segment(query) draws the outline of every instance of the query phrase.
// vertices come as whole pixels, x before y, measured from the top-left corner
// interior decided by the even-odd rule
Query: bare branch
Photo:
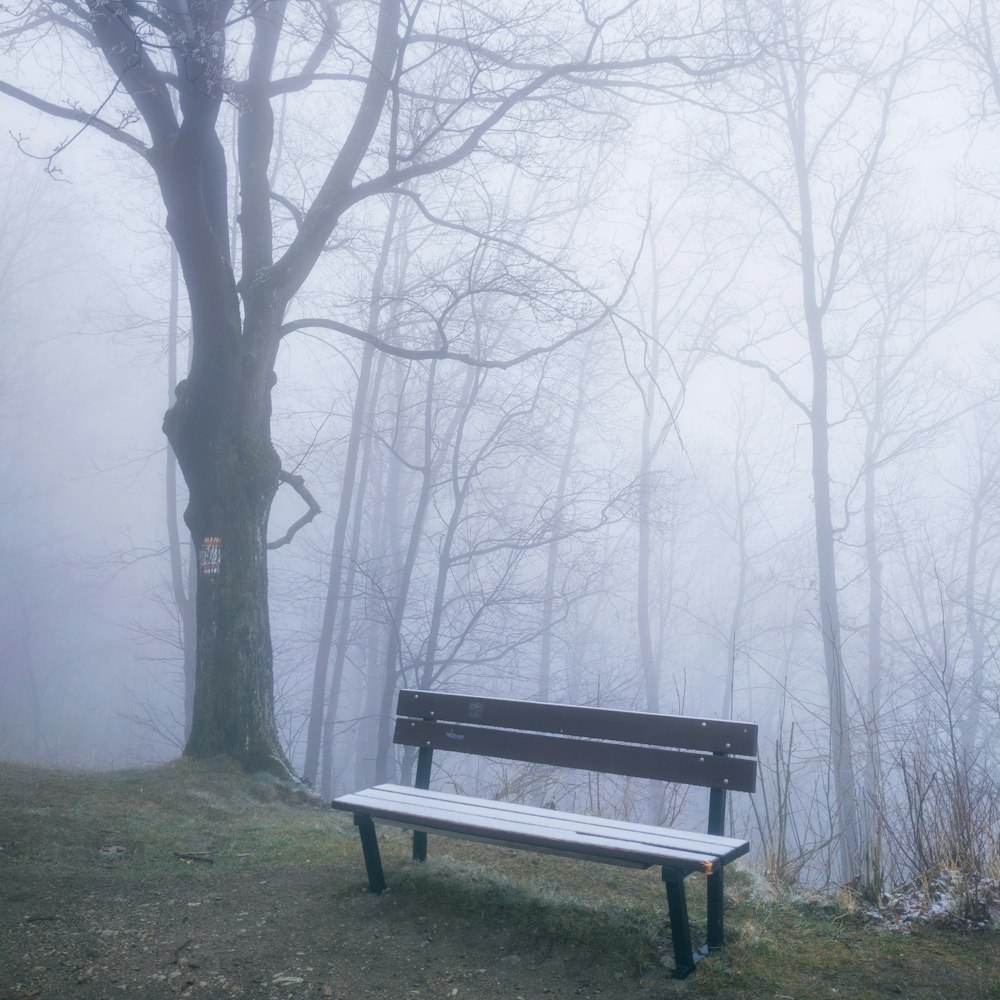
[[[269,196],[271,200],[284,207],[292,217],[297,227],[301,227],[303,219],[303,210],[288,198],[271,190]]]
[[[148,155],[149,149],[145,144],[121,128],[98,117],[98,112],[87,112],[80,108],[62,105],[46,100],[0,79],[0,92],[21,102],[54,117],[79,123],[85,128],[92,127],[144,157]],[[60,143],[57,151],[65,148],[68,142]],[[102,104],[102,109],[107,103],[106,99]]]
[[[466,352],[452,350],[447,347],[432,349],[417,349],[400,346],[358,328],[332,320],[321,318],[309,318],[286,322],[281,328],[281,336],[300,330],[311,328],[332,330],[371,345],[387,355],[413,361],[444,360],[456,361],[476,368],[507,370],[539,356],[554,353],[572,341],[597,327],[610,316],[612,309],[607,309],[591,322],[573,330],[549,344],[531,349],[506,359],[491,359],[478,357]]]
[[[285,535],[274,541],[267,542],[266,548],[270,550],[279,548],[291,542],[297,532],[313,520],[322,510],[311,493],[305,485],[303,477],[287,473],[282,470],[279,474],[279,481],[290,485],[306,503],[308,509],[306,513],[291,525]]]
[[[782,376],[775,369],[765,362],[759,360],[747,358],[738,354],[733,354],[716,347],[710,349],[713,354],[739,364],[744,367],[762,371],[766,373],[768,377],[782,392],[809,420],[813,419],[810,407],[794,393]]]

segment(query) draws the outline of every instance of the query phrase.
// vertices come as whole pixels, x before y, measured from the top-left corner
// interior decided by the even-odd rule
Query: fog
[[[469,160],[351,205],[289,309],[276,365],[271,430],[284,472],[299,478],[322,512],[290,532],[307,507],[292,483],[281,486],[269,515],[269,568],[276,718],[282,745],[295,768],[329,795],[367,783],[378,770],[387,692],[404,685],[749,720],[762,725],[763,786],[733,821],[755,829],[762,862],[781,879],[835,880],[839,870],[830,830],[862,828],[875,880],[915,872],[937,850],[982,850],[1000,814],[995,764],[1000,715],[995,598],[1000,494],[996,197],[997,101],[971,35],[928,14],[793,4],[814,47],[800,64],[779,44],[749,48],[703,84],[631,75],[565,91],[483,143]],[[185,748],[193,682],[190,536],[180,519],[188,497],[160,427],[187,360],[190,309],[152,172],[118,141],[28,108],[4,90],[11,136],[2,155],[0,450],[0,756],[108,769],[171,759]],[[290,246],[354,113],[332,83],[317,93],[271,102],[280,121],[270,181],[276,246]],[[29,55],[4,54],[0,78],[58,95],[76,71],[50,72],[59,44],[46,38]],[[365,38],[364,4],[345,5],[337,31]],[[462,104],[458,71],[435,79],[441,107]],[[232,160],[238,101],[222,102],[220,133]],[[229,165],[232,256],[240,257],[240,200]],[[880,856],[897,824],[909,825],[891,862]],[[760,4],[739,23],[773,24],[776,10]]]

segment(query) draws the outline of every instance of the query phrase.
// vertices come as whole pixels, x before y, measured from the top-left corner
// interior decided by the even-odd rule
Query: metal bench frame
[[[428,832],[517,848],[639,868],[660,865],[665,887],[675,962],[674,977],[686,978],[703,957],[724,944],[724,865],[748,852],[748,842],[724,837],[727,791],[754,791],[756,782],[757,726],[747,723],[410,690],[399,692],[394,742],[418,749],[415,787],[385,784],[334,799],[333,808],[353,813],[361,841],[371,893],[381,893],[385,883],[374,820],[413,829],[413,859],[425,861]],[[703,834],[475,798],[429,790],[434,749],[709,787],[708,833]],[[693,948],[684,881],[693,870],[707,875],[707,932],[705,946]]]

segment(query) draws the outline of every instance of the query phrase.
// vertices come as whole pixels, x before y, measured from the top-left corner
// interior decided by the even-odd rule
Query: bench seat
[[[392,784],[384,784],[339,797],[331,804],[337,809],[370,816],[380,821],[414,830],[545,853],[640,868],[658,865],[688,873],[697,871],[709,875],[749,851],[748,841],[660,827],[629,823],[542,808]]]

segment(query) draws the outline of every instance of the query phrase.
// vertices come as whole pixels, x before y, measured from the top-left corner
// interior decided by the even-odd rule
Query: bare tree
[[[172,9],[156,3],[90,0],[85,6],[56,0],[43,6],[2,7],[8,58],[0,93],[81,129],[95,130],[145,162],[155,178],[188,293],[191,318],[191,363],[163,423],[190,492],[185,518],[198,554],[196,682],[188,755],[229,754],[248,767],[290,773],[274,720],[272,648],[267,595],[266,524],[283,471],[270,434],[276,355],[283,338],[326,317],[288,318],[289,310],[351,210],[416,178],[452,168],[482,151],[515,159],[518,131],[550,126],[557,105],[579,130],[587,116],[571,109],[570,95],[587,87],[595,107],[606,107],[608,90],[633,85],[654,69],[666,89],[709,78],[733,62],[732,31],[711,32],[700,9],[693,12],[696,31],[651,11],[642,18],[629,6],[599,18],[569,3],[497,17],[459,5],[405,8],[398,0],[344,7],[328,3],[297,7],[284,0],[263,0],[242,11],[227,0],[209,0]],[[300,197],[282,191],[271,169],[277,155],[274,102],[295,102],[330,116],[333,141],[314,180],[299,183]],[[81,68],[28,89],[14,67],[18,58],[42,49],[64,53],[54,64]],[[416,351],[422,357],[475,359],[468,352],[439,341]],[[231,168],[239,178],[238,242],[231,228],[227,180]],[[228,162],[222,127],[230,107],[236,115],[236,163]],[[339,85],[337,106],[310,96],[311,87]],[[346,335],[372,341],[369,331],[335,320],[333,326]],[[551,349],[576,331],[565,327],[535,349]],[[401,120],[415,125],[399,149]]]
[[[903,94],[903,75],[912,63],[917,20],[897,25],[889,15],[876,37],[865,38],[850,12],[827,0],[800,0],[772,6],[772,59],[749,72],[757,86],[737,99],[752,98],[757,110],[744,111],[744,118],[775,138],[772,147],[738,161],[739,130],[730,146],[711,150],[707,162],[758,203],[794,261],[800,311],[792,326],[806,341],[799,383],[796,379],[797,364],[775,361],[768,352],[777,333],[771,326],[752,333],[731,357],[746,366],[762,369],[805,418],[809,428],[820,628],[826,675],[839,880],[855,882],[862,858],[847,673],[844,657],[836,553],[837,535],[831,464],[831,366],[834,355],[850,348],[850,336],[842,331],[838,344],[835,339],[834,307],[849,304],[858,261],[857,230],[891,165],[890,126]]]

